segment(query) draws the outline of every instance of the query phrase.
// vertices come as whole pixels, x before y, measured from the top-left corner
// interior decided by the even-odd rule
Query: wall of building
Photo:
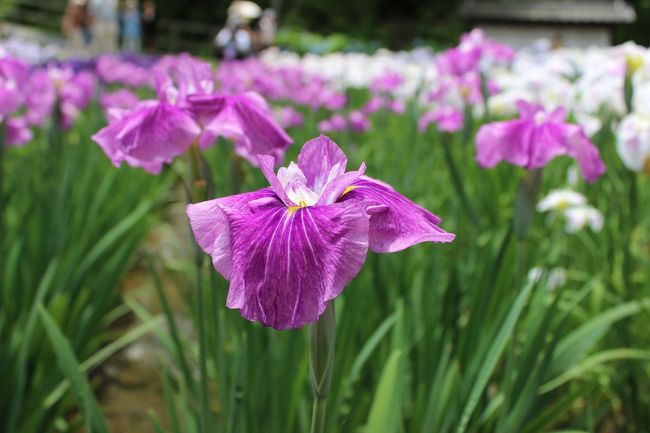
[[[514,25],[489,23],[476,25],[483,29],[488,37],[510,45],[516,48],[521,48],[529,46],[539,39],[547,39],[554,42],[558,42],[563,46],[584,48],[592,46],[607,46],[611,45],[611,32],[608,27],[568,25],[557,26],[549,25],[526,25],[522,24]]]

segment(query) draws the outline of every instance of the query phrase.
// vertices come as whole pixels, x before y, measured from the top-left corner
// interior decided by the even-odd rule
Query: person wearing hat
[[[71,56],[80,57],[86,55],[86,48],[92,38],[92,30],[93,18],[90,12],[87,0],[70,0],[64,14],[62,26],[62,30],[67,39],[66,47]]]
[[[246,57],[253,53],[255,35],[250,26],[250,21],[257,18],[261,15],[261,8],[253,2],[237,0],[228,8],[228,18],[225,27],[218,32],[213,42],[217,56],[227,59],[240,59]]]

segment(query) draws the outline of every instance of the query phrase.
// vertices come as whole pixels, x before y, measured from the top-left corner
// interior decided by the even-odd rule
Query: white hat
[[[262,10],[257,4],[247,0],[237,0],[232,3],[228,9],[228,14],[236,16],[243,20],[251,20],[260,17]]]

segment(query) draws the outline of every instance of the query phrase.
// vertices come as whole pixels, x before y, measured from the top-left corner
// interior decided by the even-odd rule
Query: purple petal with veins
[[[342,202],[353,201],[363,202],[370,216],[369,233],[369,242],[371,250],[381,253],[401,251],[415,244],[427,241],[432,242],[451,242],[456,236],[439,228],[440,218],[400,194],[386,184],[364,176],[353,183],[350,190],[342,198]]]

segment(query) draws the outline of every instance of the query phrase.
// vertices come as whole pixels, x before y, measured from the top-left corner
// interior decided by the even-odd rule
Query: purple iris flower
[[[260,190],[188,205],[187,212],[196,241],[205,252],[211,255],[215,269],[230,282],[226,306],[238,310],[244,318],[278,329],[296,328],[317,320],[327,306],[360,271],[369,250],[381,253],[396,252],[421,242],[451,242],[455,236],[439,228],[440,219],[400,194],[387,184],[364,176],[365,164],[356,171],[346,172],[347,158],[335,142],[322,135],[305,144],[296,162],[279,169],[276,176],[273,157],[259,155],[260,167],[271,186]]]
[[[564,108],[558,108],[551,112],[545,112],[542,106],[519,100],[517,104],[520,114],[520,118],[508,121],[494,122],[484,125],[479,129],[476,139],[477,154],[476,158],[480,166],[485,168],[494,166],[502,160],[529,169],[541,168],[554,158],[561,155],[567,155],[576,159],[585,179],[590,182],[595,181],[605,170],[605,166],[595,145],[591,143],[580,126],[566,123],[566,114]]]
[[[150,86],[152,82],[152,78],[150,69],[133,61],[123,57],[119,57],[111,54],[106,54],[98,58],[96,64],[96,72],[98,77],[105,83],[120,83],[134,88],[139,87]]]
[[[64,128],[70,128],[74,121],[79,115],[83,109],[89,105],[93,98],[95,89],[95,84],[94,77],[90,72],[84,71],[80,71],[69,76],[64,72],[65,76],[64,81],[60,83],[55,82],[55,87],[58,91],[59,97],[59,101],[62,117],[61,121]],[[58,76],[55,80],[60,78]]]
[[[441,107],[439,108],[425,112],[420,118],[418,122],[418,130],[422,133],[426,131],[430,123],[435,123],[441,132],[456,132],[463,128],[464,115],[461,111],[450,107]]]
[[[509,63],[515,58],[515,52],[513,48],[507,45],[499,43],[494,40],[487,38],[481,29],[476,28],[469,32],[464,34],[461,36],[460,47],[478,47],[481,51],[483,57],[488,59],[493,62],[504,63]]]
[[[29,126],[24,117],[18,117],[16,118],[9,118],[6,122],[6,144],[9,146],[20,146],[27,143],[33,138],[33,134]]]
[[[5,131],[4,144],[8,146],[18,146],[26,143],[32,139],[32,133],[23,115],[16,114],[23,110],[25,102],[25,94],[28,93],[28,68],[26,64],[19,60],[9,57],[0,58],[0,122],[5,124]]]
[[[26,95],[26,111],[25,116],[28,123],[33,125],[43,126],[48,120],[56,101],[57,94],[49,75],[47,69],[36,69],[30,75],[28,85],[28,91]]]
[[[140,101],[134,93],[127,89],[123,88],[109,93],[105,93],[100,96],[100,103],[110,121],[109,110],[114,108],[130,110],[138,105]]]
[[[341,132],[347,129],[347,121],[345,117],[341,114],[335,113],[328,119],[319,122],[318,127],[320,132],[324,133],[337,132]]]
[[[155,82],[158,99],[141,102],[131,110],[108,109],[109,124],[92,137],[100,145],[116,167],[125,162],[130,165],[143,168],[153,174],[159,173],[165,163],[171,163],[174,158],[186,152],[193,143],[197,143],[202,149],[212,146],[219,135],[234,140],[236,153],[256,164],[258,159],[254,155],[265,154],[280,158],[292,141],[273,119],[271,110],[261,96],[251,92],[233,95],[222,95],[214,93],[214,83],[210,64],[185,56],[179,56],[175,62],[168,57],[161,60],[155,69]]]
[[[8,57],[4,58],[0,58],[0,116],[7,116],[13,114],[20,108],[24,101],[25,86],[28,78],[28,71],[27,67],[22,61]]]
[[[439,72],[446,75],[463,76],[464,74],[478,70],[479,62],[481,58],[481,48],[476,46],[462,45],[461,46],[448,49],[437,57],[435,61]]]
[[[308,107],[315,111],[321,108],[326,108],[330,110],[339,110],[345,107],[347,100],[346,95],[339,90],[334,84],[323,77],[296,66],[272,66],[255,58],[251,58],[241,61],[225,61],[220,63],[216,73],[216,77],[222,92],[232,94],[247,91],[254,91],[271,100],[278,101],[290,101],[295,104]]]
[[[356,111],[351,111],[348,115],[348,121],[350,130],[356,133],[364,133],[369,129],[370,125],[370,121],[366,115],[362,112],[358,110],[354,110]]]
[[[369,87],[370,91],[374,93],[389,93],[394,91],[402,85],[404,81],[402,75],[396,72],[388,71],[373,79]]]
[[[384,107],[385,103],[384,98],[378,95],[373,95],[364,106],[362,109],[365,114],[370,115],[375,113]]]
[[[27,107],[26,118],[31,125],[43,125],[52,113],[57,103],[61,116],[61,123],[63,128],[69,128],[82,111],[93,99],[95,88],[94,76],[88,71],[75,72],[71,66],[61,67],[50,65],[45,68],[33,71],[29,79],[29,91],[26,97],[26,103]]]
[[[482,63],[508,63],[513,60],[515,53],[511,47],[486,38],[482,30],[478,29],[462,35],[459,46],[448,49],[436,58],[436,64],[440,72],[445,75],[462,76],[471,72],[478,72]]]
[[[292,107],[287,106],[281,108],[275,112],[275,117],[279,124],[283,128],[295,128],[303,126],[304,120],[303,115],[298,111]]]

